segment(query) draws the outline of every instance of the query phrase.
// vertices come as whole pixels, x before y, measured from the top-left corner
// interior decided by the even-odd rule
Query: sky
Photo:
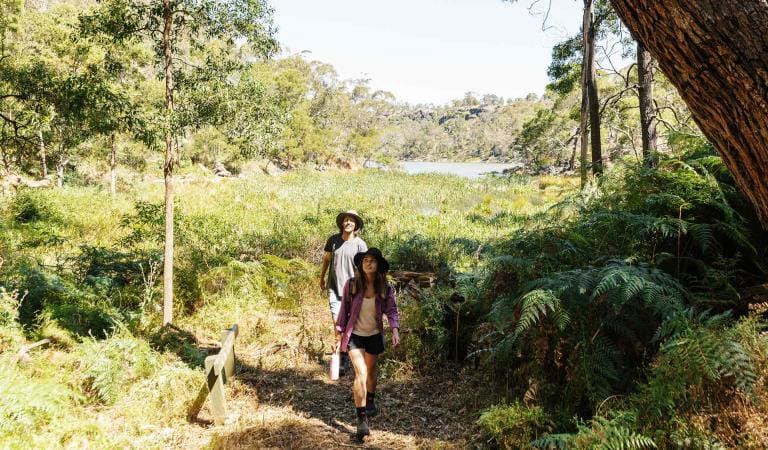
[[[284,54],[294,54],[306,51],[305,58],[333,64],[342,79],[370,79],[371,88],[391,91],[399,101],[442,104],[464,96],[468,91],[514,98],[532,93],[542,94],[547,83],[546,69],[550,62],[552,45],[579,31],[581,21],[580,0],[553,0],[546,31],[542,30],[543,16],[548,0],[520,0],[514,4],[495,0],[272,0],[278,32],[277,36],[284,48]]]

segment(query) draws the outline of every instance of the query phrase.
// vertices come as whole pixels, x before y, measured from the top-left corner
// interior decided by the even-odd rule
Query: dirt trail
[[[197,442],[209,441],[209,448],[279,448],[306,449],[359,447],[370,448],[465,448],[470,446],[468,431],[472,423],[463,400],[467,387],[459,386],[453,374],[446,374],[441,378],[412,377],[404,374],[379,376],[377,403],[381,411],[378,417],[370,419],[372,434],[361,446],[353,437],[356,422],[351,390],[353,376],[349,374],[332,383],[326,373],[328,356],[323,354],[331,337],[327,305],[306,305],[298,315],[275,312],[269,317],[268,336],[252,348],[239,349],[236,379],[228,388],[229,409],[240,416],[236,422],[222,426],[206,426],[204,436],[198,436]],[[205,422],[208,413],[205,409],[201,415],[201,422]]]

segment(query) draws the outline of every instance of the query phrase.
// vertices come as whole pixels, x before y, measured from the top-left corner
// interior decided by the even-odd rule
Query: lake
[[[486,173],[493,172],[500,172],[505,169],[522,166],[518,163],[495,163],[473,162],[425,162],[401,161],[399,164],[402,170],[410,174],[432,173],[449,174],[472,178],[478,178]]]

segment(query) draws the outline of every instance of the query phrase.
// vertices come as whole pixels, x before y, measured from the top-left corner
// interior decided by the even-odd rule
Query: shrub
[[[0,441],[13,437],[26,436],[31,440],[35,432],[45,425],[63,417],[66,413],[70,402],[74,397],[73,393],[63,385],[51,380],[43,379],[36,377],[29,377],[4,361],[0,360],[0,415]]]
[[[16,222],[24,224],[34,222],[50,220],[55,217],[53,207],[42,191],[31,189],[23,189],[18,191],[10,206],[10,211],[11,215]]]
[[[23,343],[24,339],[21,327],[18,321],[18,311],[20,301],[16,292],[7,292],[4,288],[0,287],[0,355],[7,350],[17,347]]]
[[[132,336],[124,330],[104,340],[87,339],[75,350],[78,357],[78,366],[72,369],[79,372],[81,377],[83,390],[99,403],[111,404],[127,392],[126,387],[140,380],[152,376],[158,368],[160,364],[159,356],[152,350],[147,342]]]
[[[614,449],[639,450],[657,448],[656,443],[650,438],[631,429],[634,416],[630,413],[618,413],[611,419],[599,416],[594,417],[588,424],[578,423],[578,433],[568,434],[555,434],[544,437],[533,442],[534,447],[549,449],[553,448],[560,449]]]
[[[495,405],[482,412],[477,422],[486,437],[486,442],[495,444],[504,449],[527,449],[534,447],[530,444],[546,429],[547,417],[541,408],[524,406],[519,403],[514,403],[510,405]]]
[[[205,381],[203,371],[192,369],[180,362],[168,362],[161,366],[150,375],[137,380],[118,401],[115,406],[121,410],[126,417],[140,417],[140,424],[152,423],[167,426],[180,421],[186,421],[186,416],[189,408],[195,399]]]

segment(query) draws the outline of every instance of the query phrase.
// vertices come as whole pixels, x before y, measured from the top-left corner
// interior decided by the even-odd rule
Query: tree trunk
[[[579,143],[579,138],[580,130],[576,129],[572,137],[573,145],[572,151],[571,155],[569,159],[568,168],[570,170],[574,170],[575,166],[575,161],[577,150]]]
[[[589,114],[589,92],[588,75],[589,71],[587,54],[589,50],[588,38],[593,8],[592,0],[585,0],[582,31],[583,35],[582,86],[582,100],[580,110],[580,163],[581,187],[583,188],[586,184],[588,175],[587,168],[587,154],[589,138],[588,130]]]
[[[592,167],[593,175],[600,176],[603,172],[603,164],[601,144],[600,111],[596,78],[595,61],[595,36],[594,13],[594,5],[593,0],[585,0],[585,10],[589,9],[588,25],[588,29],[585,33],[587,38],[586,40],[585,59],[587,62],[587,79],[586,84],[588,91],[589,99],[588,103],[590,123]]]
[[[116,195],[116,138],[115,133],[112,133],[110,140],[110,192],[113,197]]]
[[[719,151],[739,186],[752,203],[764,228],[768,229],[768,41],[765,36],[768,28],[768,4],[765,0],[713,1],[701,2],[686,0],[610,0],[616,11],[633,34],[645,46],[688,105],[698,126]]]
[[[655,115],[653,104],[653,84],[652,59],[648,51],[644,48],[640,42],[637,42],[638,89],[641,129],[642,151],[644,164],[649,167],[655,167],[658,159],[656,152],[657,142]]]
[[[41,176],[44,180],[48,176],[47,165],[47,161],[44,141],[42,132],[39,128],[37,133],[39,142],[40,152]]]
[[[173,315],[173,268],[174,246],[174,206],[173,183],[173,169],[175,161],[171,123],[171,117],[174,109],[173,100],[173,82],[171,37],[173,22],[173,13],[170,0],[163,0],[163,11],[164,17],[163,42],[165,90],[166,124],[165,137],[166,146],[164,170],[165,188],[165,234],[163,288],[163,324],[172,323]]]
[[[59,188],[63,188],[64,172],[64,171],[66,164],[70,161],[67,159],[59,159],[59,160],[56,166],[57,180],[57,187]]]

